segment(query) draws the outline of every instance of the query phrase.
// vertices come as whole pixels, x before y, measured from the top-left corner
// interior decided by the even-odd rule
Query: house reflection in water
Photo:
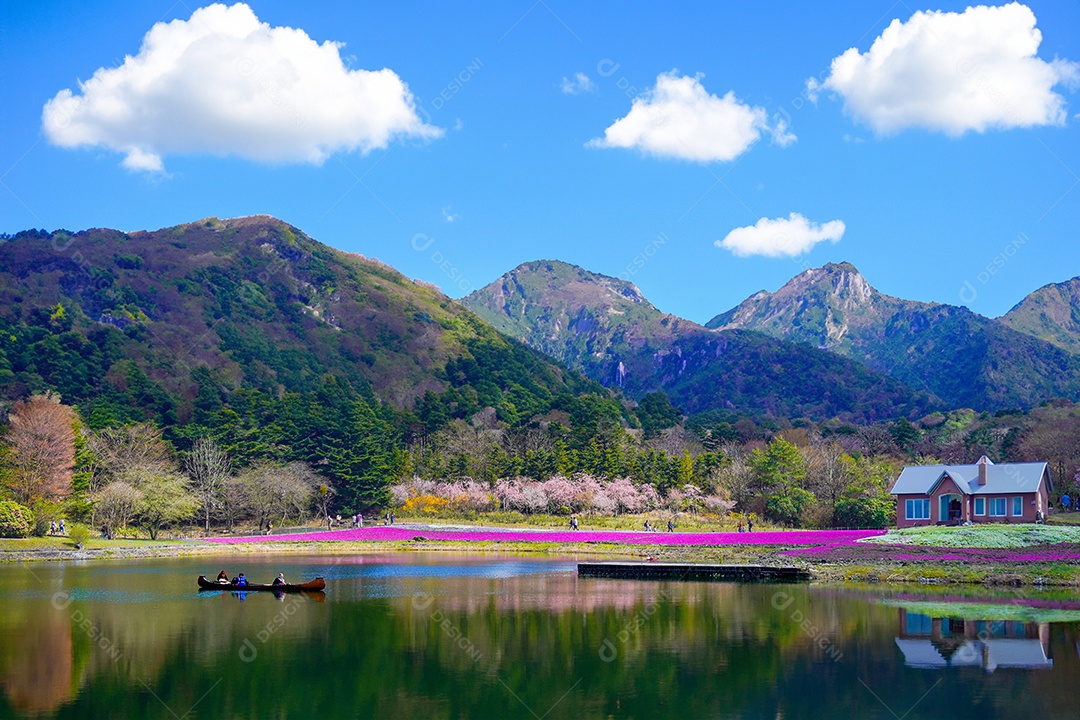
[[[1051,668],[1054,662],[1049,656],[1049,623],[1030,623],[1008,620],[968,620],[952,618],[932,618],[926,615],[911,613],[899,608],[899,635],[895,642],[904,655],[906,666],[924,669],[939,669],[949,667],[980,667],[990,674],[1000,668],[1019,668],[1026,669]]]

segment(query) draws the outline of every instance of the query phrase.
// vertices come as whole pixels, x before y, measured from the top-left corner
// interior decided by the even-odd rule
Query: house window
[[[930,503],[929,499],[909,499],[905,501],[906,519],[911,520],[930,520]]]
[[[1023,515],[1023,497],[1013,497],[1012,500],[1012,513],[1011,513],[1013,517],[1019,517]]]
[[[982,516],[986,515],[986,498],[982,497],[975,497],[974,500],[974,514],[978,516]]]
[[[1006,517],[1006,498],[989,498],[989,515],[992,517]]]

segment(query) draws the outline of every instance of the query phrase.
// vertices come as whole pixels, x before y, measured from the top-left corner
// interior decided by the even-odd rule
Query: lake
[[[420,553],[351,557],[240,557],[6,565],[0,568],[0,718],[230,718],[369,717],[392,718],[893,718],[1080,718],[1080,594],[1036,594],[1035,609],[1015,607],[1015,595],[923,589],[824,588],[819,586],[578,579],[573,559]],[[281,570],[291,582],[324,575],[328,591],[315,596],[197,591],[196,575],[212,576],[222,569],[268,583]]]

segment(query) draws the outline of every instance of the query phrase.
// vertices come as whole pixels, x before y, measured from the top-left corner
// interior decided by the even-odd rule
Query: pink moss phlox
[[[860,561],[871,562],[886,561],[909,562],[984,562],[1021,563],[1080,562],[1080,545],[1068,543],[1022,548],[941,548],[925,546],[894,545],[859,543],[850,542],[818,547],[800,548],[786,551],[782,554],[813,561]]]

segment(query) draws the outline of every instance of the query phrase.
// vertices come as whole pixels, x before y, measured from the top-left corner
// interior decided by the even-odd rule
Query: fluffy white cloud
[[[962,13],[933,11],[916,13],[905,23],[895,19],[864,54],[853,47],[833,60],[826,80],[809,79],[807,84],[812,100],[824,89],[842,97],[846,111],[881,134],[893,133],[909,127],[920,127],[956,136],[975,130],[1063,124],[1067,115],[1064,99],[1052,89],[1057,85],[1074,86],[1080,77],[1080,64],[1058,59],[1047,62],[1035,56],[1042,39],[1034,13],[1024,5],[1014,3],[1000,7],[970,6]]]
[[[597,85],[585,73],[576,72],[573,79],[562,77],[561,90],[564,94],[576,95],[595,91]]]
[[[303,30],[261,23],[247,4],[213,5],[196,10],[189,19],[156,24],[145,36],[138,55],[126,57],[119,67],[98,69],[88,81],[80,83],[78,95],[65,88],[43,107],[43,128],[49,141],[61,147],[103,147],[125,153],[124,166],[134,170],[163,171],[162,156],[184,152],[239,156],[263,162],[321,162],[336,151],[365,151],[385,147],[396,137],[435,138],[443,131],[421,121],[408,87],[392,70],[350,70],[342,63],[340,42],[315,42]]]
[[[734,229],[723,239],[715,242],[716,246],[730,251],[737,256],[742,257],[760,255],[768,257],[795,256],[801,255],[822,241],[830,241],[834,243],[840,240],[845,231],[845,224],[839,219],[820,224],[814,223],[798,213],[793,212],[786,218],[771,219],[763,217],[754,225]]]
[[[769,133],[776,144],[787,146],[796,139],[782,120],[774,125],[769,124],[767,110],[742,103],[730,92],[721,97],[708,93],[701,83],[701,76],[680,76],[673,71],[658,76],[656,86],[634,100],[630,112],[606,129],[604,137],[591,140],[586,146],[609,148],[637,148],[654,156],[702,162],[730,161],[747,151],[760,137],[763,132]]]

